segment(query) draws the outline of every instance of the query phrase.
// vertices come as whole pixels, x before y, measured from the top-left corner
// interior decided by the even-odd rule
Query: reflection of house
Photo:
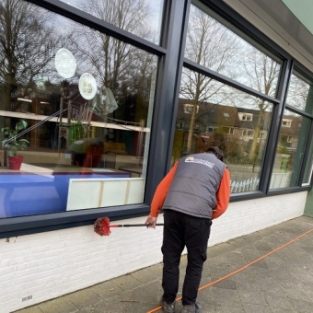
[[[216,137],[222,135],[224,140],[239,141],[247,144],[255,139],[258,143],[263,142],[267,139],[271,121],[271,111],[262,111],[262,116],[260,116],[260,110],[205,102],[201,102],[197,103],[195,111],[192,115],[193,107],[192,101],[187,99],[180,99],[177,115],[176,131],[183,132],[183,141],[187,141],[187,134],[191,131],[190,128],[192,118],[194,115],[193,134],[195,151],[198,151],[196,141],[202,141],[201,148],[205,144],[208,146],[214,142]],[[292,115],[283,117],[280,135],[280,144],[291,150],[297,146],[297,139],[301,125],[301,118]],[[181,143],[181,151],[187,143]]]
[[[281,147],[285,147],[289,151],[293,151],[296,149],[298,142],[298,137],[301,129],[302,121],[303,117],[297,116],[293,116],[289,115],[291,116],[285,116],[282,121],[281,129],[280,134],[280,139],[279,144]]]

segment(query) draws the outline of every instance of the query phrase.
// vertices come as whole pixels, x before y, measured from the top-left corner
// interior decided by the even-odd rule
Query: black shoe
[[[181,313],[201,313],[201,308],[199,304],[197,303],[196,303],[192,305],[183,305],[183,309],[182,309]]]
[[[167,313],[175,313],[175,300],[174,302],[169,304],[170,303],[168,303],[163,300],[163,296],[161,300],[161,305],[164,312]]]

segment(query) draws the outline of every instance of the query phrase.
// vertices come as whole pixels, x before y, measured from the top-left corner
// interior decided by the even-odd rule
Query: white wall
[[[118,276],[161,262],[162,258],[160,249],[162,240],[162,227],[152,230],[144,227],[128,228],[112,228],[111,236],[101,237],[94,233],[92,225],[86,226],[12,238],[0,239],[0,313],[6,313],[75,291]],[[209,245],[211,246],[282,222],[303,215],[307,192],[296,193],[247,201],[231,203],[225,215],[214,221]],[[127,223],[145,222],[145,217],[123,221]],[[31,297],[31,299],[25,301],[21,299]],[[161,215],[158,222],[162,221]]]

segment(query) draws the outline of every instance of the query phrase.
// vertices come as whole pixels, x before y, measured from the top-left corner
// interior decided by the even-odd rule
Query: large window
[[[273,171],[270,184],[271,189],[291,187],[297,186],[301,183],[308,184],[310,181],[312,166],[312,143],[308,133],[313,119],[303,114],[305,113],[312,115],[313,111],[312,83],[302,75],[295,70],[291,76],[290,85],[288,90],[286,107],[282,121],[281,126]],[[308,163],[304,165],[304,156],[308,148]],[[304,166],[304,173],[303,182],[299,181],[301,171]]]
[[[186,66],[183,70],[181,82],[175,134],[172,157],[172,163],[184,154],[203,152],[212,145],[219,146],[225,153],[225,162],[230,170],[231,176],[231,189],[233,193],[239,193],[258,190],[266,148],[274,104],[265,99],[276,96],[277,83],[281,65],[279,61],[264,50],[262,51],[252,45],[252,41],[247,41],[239,36],[240,32],[236,30],[231,30],[213,17],[217,16],[199,2],[194,1],[190,11],[185,52]],[[218,82],[221,73],[226,78],[224,83]],[[243,83],[250,90],[249,95],[242,87]],[[264,98],[256,96],[263,93]],[[212,69],[216,74],[216,79],[212,73]],[[251,87],[256,91],[251,94]],[[188,113],[184,109],[188,105]],[[241,86],[241,92],[236,86]],[[199,65],[199,73],[196,67]],[[207,68],[207,74],[203,73]]]
[[[240,192],[258,190],[260,175],[262,167],[273,105],[268,102],[235,89],[191,70],[184,68],[181,84],[176,126],[172,156],[172,163],[185,154],[204,152],[211,146],[218,146],[226,153],[225,162],[230,170],[232,182],[232,192]],[[184,110],[187,103],[189,110]],[[243,116],[250,117],[242,120]]]
[[[23,1],[6,1],[6,6],[1,4],[0,17],[1,29],[5,29],[0,35],[0,123],[2,140],[0,178],[0,218],[18,216],[69,211],[83,209],[131,204],[143,202],[147,161],[157,64],[157,57],[142,50],[87,27]],[[100,2],[92,1],[95,11]]]
[[[279,139],[271,181],[270,186],[271,189],[291,187],[297,186],[306,146],[306,142],[310,123],[309,119],[303,117],[286,109],[283,116],[290,121],[290,126],[287,128],[282,126],[280,130]]]
[[[40,228],[75,226],[79,223],[89,223],[102,214],[114,219],[138,216],[147,212],[156,187],[168,170],[168,166],[186,154],[202,152],[214,144],[225,151],[225,162],[230,170],[232,198],[237,200],[293,190],[307,190],[312,181],[313,159],[313,91],[312,87],[313,75],[276,44],[262,34],[222,1],[140,0],[64,0],[57,1],[0,0],[0,232],[35,232]]]

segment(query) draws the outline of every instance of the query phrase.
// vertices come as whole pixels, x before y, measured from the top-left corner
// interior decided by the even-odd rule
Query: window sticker
[[[79,91],[82,97],[87,100],[92,100],[95,96],[97,92],[97,84],[95,79],[92,75],[88,73],[83,73],[85,74],[82,74],[79,80]]]
[[[55,56],[55,65],[56,69],[59,74],[60,75],[65,78],[70,78],[74,76],[76,69],[76,62],[75,58],[72,53],[68,50],[64,48],[60,48],[57,52]]]

